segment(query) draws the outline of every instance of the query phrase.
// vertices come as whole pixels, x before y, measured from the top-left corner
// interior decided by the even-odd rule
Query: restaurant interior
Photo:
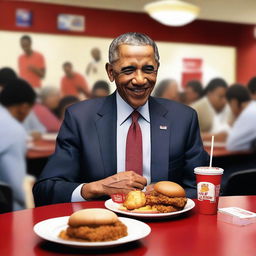
[[[0,255],[6,256],[27,255],[122,255],[231,256],[254,256],[256,251],[256,31],[256,0],[122,0],[0,0],[0,226]],[[134,133],[139,131],[130,145],[129,133],[133,124]],[[112,98],[115,106],[109,114],[107,104]],[[114,125],[103,121],[104,117],[114,120]],[[127,152],[131,149],[133,159],[129,163]],[[155,113],[160,114],[164,115],[155,123]],[[162,107],[153,112],[155,102]],[[133,113],[138,113],[137,121],[133,118]],[[144,97],[145,101],[136,105]],[[140,170],[136,171],[138,161]]]

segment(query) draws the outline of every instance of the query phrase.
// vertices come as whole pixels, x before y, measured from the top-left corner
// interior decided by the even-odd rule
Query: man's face
[[[94,48],[91,52],[91,54],[96,61],[99,61],[101,58],[101,54],[99,49],[98,48]]]
[[[189,86],[185,88],[185,95],[187,104],[191,104],[192,103],[199,99],[199,97],[198,93],[197,93]]]
[[[208,93],[208,98],[211,104],[215,110],[217,112],[221,112],[225,106],[226,104],[226,91],[227,89],[223,87],[217,87],[216,89]]]
[[[23,122],[27,116],[30,112],[33,106],[34,105],[31,105],[27,103],[23,103],[19,105],[17,105],[16,118],[19,120],[17,121]]]
[[[27,39],[23,39],[19,42],[21,43],[21,47],[26,54],[30,53],[31,51],[31,41]]]
[[[96,89],[93,93],[93,96],[94,98],[105,97],[109,95],[108,91],[102,88],[100,88]]]
[[[107,64],[106,66],[107,72],[111,82],[115,81],[117,88],[117,90],[121,97],[131,106],[136,109],[146,103],[154,87],[156,82],[158,65],[155,59],[153,47],[148,45],[144,46],[124,45],[119,46],[119,59],[112,64]]]
[[[68,64],[67,64],[63,66],[63,69],[65,73],[67,76],[71,76],[73,72],[73,70],[72,65]]]
[[[230,107],[232,112],[236,119],[238,117],[242,110],[241,106],[240,106],[238,101],[235,99],[231,99],[233,100],[228,101],[228,103]]]
[[[170,100],[178,101],[179,99],[179,97],[178,86],[176,82],[171,82],[163,94],[162,97]]]

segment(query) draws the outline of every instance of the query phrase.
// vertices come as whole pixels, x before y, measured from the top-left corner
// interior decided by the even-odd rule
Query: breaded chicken
[[[120,221],[115,222],[117,223],[107,225],[91,226],[82,226],[74,228],[75,227],[68,227],[66,231],[62,231],[59,236],[61,238],[67,240],[85,241],[88,242],[109,241],[116,240],[122,237],[127,236],[127,227]]]
[[[166,206],[168,205],[152,205],[152,208],[156,209],[158,212],[163,213],[175,212],[179,210],[181,210],[170,205]]]
[[[124,206],[129,210],[131,210],[139,208],[145,206],[146,202],[146,197],[144,193],[138,190],[134,191],[131,191],[128,193],[124,202],[123,205]]]
[[[164,205],[168,206],[170,205],[176,208],[179,210],[183,209],[187,202],[187,198],[183,197],[168,197],[154,191],[153,191],[146,195],[146,205]]]

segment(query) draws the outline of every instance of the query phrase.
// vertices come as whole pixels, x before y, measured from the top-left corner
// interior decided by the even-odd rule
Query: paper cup
[[[126,194],[112,194],[111,197],[112,201],[116,203],[123,203],[124,202],[126,198]]]
[[[220,168],[216,167],[198,167],[194,169],[194,173],[196,174],[197,188],[197,197],[198,201],[199,211],[202,214],[217,214],[218,207],[218,203],[220,188],[221,181],[222,175],[224,170]]]

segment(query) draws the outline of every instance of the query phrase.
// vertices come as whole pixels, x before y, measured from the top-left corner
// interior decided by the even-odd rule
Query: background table
[[[104,207],[104,201],[91,201],[93,202],[73,203],[59,204],[35,208],[35,209],[19,211],[0,215],[0,255],[6,256],[35,255],[45,256],[68,255],[96,255],[145,256],[167,256],[171,255],[178,256],[255,256],[256,250],[256,224],[252,224],[247,226],[237,226],[218,221],[216,215],[199,215],[197,207],[186,214],[179,217],[155,221],[143,220],[149,224],[152,230],[150,235],[142,240],[117,247],[99,250],[93,250],[77,249],[60,245],[45,241],[34,234],[33,227],[36,223],[49,218],[64,216],[69,215],[75,211],[83,208],[100,207]],[[224,197],[220,198],[220,207],[235,206],[256,212],[256,196],[240,196],[238,197]]]

